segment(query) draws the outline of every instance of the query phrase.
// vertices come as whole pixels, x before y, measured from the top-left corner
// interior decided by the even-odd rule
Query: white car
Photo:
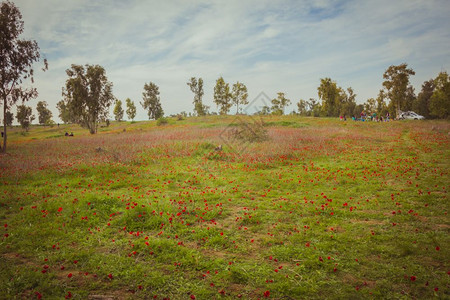
[[[408,111],[406,112],[402,112],[399,117],[400,119],[417,120],[422,120],[426,118],[412,111]]]

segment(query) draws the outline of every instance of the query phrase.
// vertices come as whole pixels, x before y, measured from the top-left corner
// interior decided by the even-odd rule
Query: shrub
[[[250,122],[246,122],[244,121],[240,123],[234,128],[231,130],[231,134],[236,138],[244,141],[251,142],[261,142],[267,140],[268,138],[267,130],[264,125],[265,125],[262,119],[252,121]]]
[[[157,123],[156,121],[157,126],[161,126],[167,124],[168,124],[168,119],[164,117],[161,117],[157,119]]]

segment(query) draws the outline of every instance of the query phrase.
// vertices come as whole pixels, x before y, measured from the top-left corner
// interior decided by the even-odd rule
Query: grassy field
[[[8,155],[0,155],[0,282],[0,298],[87,299],[338,299],[450,299],[450,226],[448,194],[450,179],[450,122],[444,121],[358,122],[290,116],[264,118],[269,139],[259,143],[247,143],[232,138],[231,130],[248,117],[217,116],[176,121],[171,119],[168,125],[157,127],[155,122],[115,123],[92,136],[78,126],[32,127],[27,135],[17,128],[10,130]],[[64,137],[65,131],[74,133],[75,137]],[[224,151],[214,150],[221,143]]]

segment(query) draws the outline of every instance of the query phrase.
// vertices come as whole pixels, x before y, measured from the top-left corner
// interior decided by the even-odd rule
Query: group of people
[[[355,121],[372,121],[381,122],[385,121],[386,122],[390,121],[390,116],[389,112],[387,112],[385,117],[381,116],[378,117],[376,113],[375,112],[371,115],[367,115],[367,113],[363,110],[360,115],[360,118],[355,117],[357,116],[352,116],[352,120]],[[347,119],[345,115],[341,115],[340,118],[341,121],[346,121]]]
[[[73,136],[75,135],[71,132],[70,134],[67,132],[65,132],[65,136]]]

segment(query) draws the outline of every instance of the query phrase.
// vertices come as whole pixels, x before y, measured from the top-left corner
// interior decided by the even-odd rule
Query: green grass
[[[270,140],[259,143],[246,143],[230,139],[224,132],[237,121],[235,116],[215,116],[180,120],[170,119],[166,126],[156,126],[156,122],[114,122],[94,136],[72,124],[52,127],[32,127],[27,135],[21,135],[18,127],[8,131],[8,154],[0,156],[0,222],[3,231],[0,242],[0,294],[4,298],[62,298],[69,296],[78,299],[100,296],[122,299],[147,299],[151,297],[177,299],[224,299],[240,297],[247,299],[269,298],[280,299],[425,299],[450,297],[449,261],[450,227],[448,199],[450,152],[450,123],[446,121],[391,122],[387,123],[357,122],[291,116],[263,117]],[[218,144],[223,144],[223,152],[214,151]],[[74,137],[63,137],[65,131],[74,133]],[[239,116],[240,120],[252,121],[250,117]]]

